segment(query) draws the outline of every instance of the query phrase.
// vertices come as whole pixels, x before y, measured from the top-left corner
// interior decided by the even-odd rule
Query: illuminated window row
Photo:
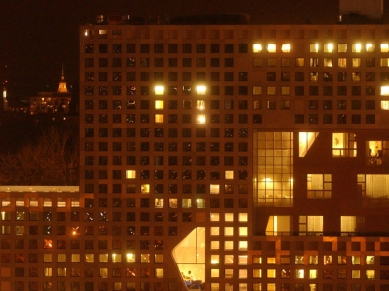
[[[299,235],[302,236],[311,235],[318,236],[322,236],[324,228],[325,221],[322,216],[299,216],[298,227],[299,225]],[[292,216],[270,216],[267,224],[266,231],[266,235],[270,236],[279,235],[291,235],[293,226]],[[339,216],[340,226],[339,234],[343,236],[347,236],[354,235],[358,233],[358,231],[364,230],[365,219],[361,216]]]
[[[322,44],[323,48],[322,48],[324,52],[329,53],[335,52],[342,53],[346,53],[350,47],[351,45],[351,52],[355,53],[368,52],[375,52],[376,48],[376,44],[370,43],[363,44],[359,43],[350,44],[344,43],[336,44],[330,43],[329,43]],[[379,50],[381,53],[385,53],[389,52],[389,44],[387,43],[381,43],[379,46]],[[314,44],[310,44],[310,52],[319,52],[320,50],[320,44],[316,43],[312,43]]]
[[[255,53],[259,53],[263,51],[264,50],[269,53],[276,53],[277,51],[277,45],[273,43],[271,43],[264,45],[260,43],[254,43],[252,46],[253,52]],[[288,43],[284,43],[286,44],[282,44],[279,49],[284,53],[290,53],[291,51],[291,45]]]

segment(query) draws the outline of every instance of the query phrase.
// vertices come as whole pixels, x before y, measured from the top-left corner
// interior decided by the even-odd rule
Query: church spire
[[[57,92],[60,93],[68,93],[69,91],[67,90],[66,83],[64,75],[64,68],[62,63],[62,70],[61,79],[59,83],[59,86]]]

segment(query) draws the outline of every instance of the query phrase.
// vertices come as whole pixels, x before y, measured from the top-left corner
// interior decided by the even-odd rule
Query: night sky
[[[64,67],[67,82],[73,84],[78,77],[78,66],[79,62],[78,49],[78,29],[80,24],[93,23],[97,14],[107,15],[116,14],[139,16],[162,16],[160,18],[183,15],[193,15],[217,13],[246,13],[251,15],[251,23],[272,24],[304,24],[309,17],[313,24],[335,23],[338,12],[338,0],[164,0],[103,0],[0,0],[0,76],[4,76],[4,66],[7,65],[9,77],[41,86],[46,84],[57,85],[60,77],[62,63]]]

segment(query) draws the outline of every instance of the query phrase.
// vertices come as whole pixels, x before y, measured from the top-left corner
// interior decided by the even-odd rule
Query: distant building
[[[58,88],[56,92],[39,92],[37,96],[30,97],[30,114],[49,113],[68,113],[69,109],[69,105],[71,100],[71,94],[68,90],[66,84],[63,67],[62,68],[62,73]]]

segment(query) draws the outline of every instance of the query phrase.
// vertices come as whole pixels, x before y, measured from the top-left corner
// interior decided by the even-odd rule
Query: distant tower
[[[69,93],[68,88],[67,90],[66,82],[64,76],[64,69],[62,64],[62,69],[61,80],[60,80],[57,92],[60,93]]]
[[[4,111],[8,109],[8,101],[7,97],[8,85],[8,69],[6,64],[5,67],[5,72],[4,79],[2,81],[2,85],[1,89],[2,95],[2,108]]]

